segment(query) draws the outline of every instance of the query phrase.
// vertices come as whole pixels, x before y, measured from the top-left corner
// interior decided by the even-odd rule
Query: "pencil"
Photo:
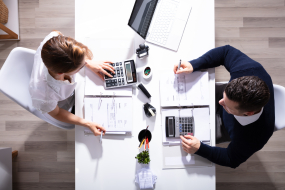
[[[145,133],[144,134],[146,140],[147,136],[147,134],[146,136],[147,130],[149,126],[148,125],[146,129],[145,128]]]
[[[148,125],[145,131],[144,135],[146,138],[146,130],[148,129]],[[140,148],[141,144],[141,142],[138,147]]]
[[[148,148],[149,150],[149,141],[147,137],[147,142]]]
[[[139,147],[139,149],[140,149],[142,145],[145,140],[144,138]]]

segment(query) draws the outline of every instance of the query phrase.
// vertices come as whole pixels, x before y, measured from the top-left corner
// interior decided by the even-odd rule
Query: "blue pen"
[[[181,58],[177,68],[177,71],[180,69],[181,63]]]

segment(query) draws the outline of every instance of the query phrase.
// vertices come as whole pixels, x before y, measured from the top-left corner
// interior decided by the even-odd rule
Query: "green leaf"
[[[143,151],[136,156],[135,158],[138,159],[138,162],[144,164],[148,164],[150,162],[149,153],[149,152],[145,150],[146,151]]]

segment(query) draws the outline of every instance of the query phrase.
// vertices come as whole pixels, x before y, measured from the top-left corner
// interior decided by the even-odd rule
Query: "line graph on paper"
[[[180,106],[203,105],[209,105],[209,88],[208,83],[209,77],[208,72],[203,72],[197,71],[190,74],[175,74],[172,72],[167,72],[161,73],[160,80],[160,94],[161,106]]]
[[[164,85],[172,87],[173,88],[168,88],[164,89],[167,91],[161,92],[165,95],[164,97],[165,101],[176,101],[187,100],[186,89],[186,82],[185,75],[180,76],[178,75],[174,76],[176,77],[168,77],[166,80]]]
[[[127,131],[132,128],[132,98],[100,98],[102,99],[96,98],[85,98],[85,119],[89,120],[93,120],[93,122],[100,123],[104,123],[104,127],[105,127],[107,131]],[[100,107],[96,106],[101,99],[101,105]]]

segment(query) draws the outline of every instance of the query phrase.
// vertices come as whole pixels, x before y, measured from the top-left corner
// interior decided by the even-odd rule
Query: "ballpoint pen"
[[[181,65],[181,58],[177,68],[177,71],[180,69]]]
[[[102,145],[102,139],[103,131],[101,131],[100,142]]]
[[[103,130],[101,130],[100,142],[102,145],[102,140]],[[102,126],[104,127],[104,123]]]

